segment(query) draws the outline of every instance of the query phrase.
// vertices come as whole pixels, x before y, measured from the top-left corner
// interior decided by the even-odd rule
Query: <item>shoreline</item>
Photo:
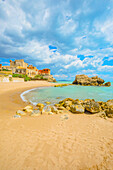
[[[38,89],[46,88],[49,87],[47,88],[52,87],[54,86],[41,86],[43,87],[32,88],[34,89],[27,90],[21,93],[20,98],[21,96],[22,101],[27,102],[28,102],[23,95],[24,95],[30,92],[31,91]],[[33,105],[36,105],[31,102],[30,103]]]
[[[0,83],[0,147],[0,169],[6,170],[7,169],[18,170],[22,169],[29,170],[37,169],[48,170],[54,169],[59,170],[59,169],[66,170],[73,169],[77,170],[82,169],[107,169],[112,170],[113,164],[113,126],[113,122],[111,118],[106,120],[95,115],[77,114],[69,114],[69,119],[64,121],[61,119],[61,115],[44,115],[37,117],[24,116],[18,119],[13,118],[13,117],[18,109],[21,109],[27,105],[27,103],[23,101],[20,96],[25,91],[41,86],[45,87],[54,86],[56,83],[52,83],[37,81],[39,82],[26,82],[20,83],[16,82],[6,83]]]
[[[21,108],[25,106],[28,103],[22,100],[20,95],[25,92],[28,91],[35,89],[33,88],[44,87],[48,87],[53,86],[56,84],[54,83],[50,83],[46,81],[36,81],[38,82],[34,81],[36,82],[4,82],[0,83],[0,108],[2,108],[2,113],[7,113],[9,107],[9,109],[11,109],[10,115],[12,113],[13,109],[12,110],[10,106],[12,106],[12,108],[17,108],[13,110],[16,110],[15,111],[21,107]],[[7,105],[7,107],[4,106]],[[0,115],[1,117],[1,113]]]

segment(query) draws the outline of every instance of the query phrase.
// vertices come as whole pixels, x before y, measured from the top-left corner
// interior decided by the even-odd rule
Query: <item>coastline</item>
[[[0,106],[2,113],[3,114],[8,113],[10,110],[10,114],[14,114],[14,110],[24,107],[26,104],[27,103],[23,101],[20,96],[23,92],[32,90],[32,89],[40,87],[46,87],[53,86],[56,84],[54,83],[50,83],[46,81],[37,81],[32,82],[4,82],[0,83]],[[7,104],[7,108],[6,106]]]
[[[41,89],[46,87],[52,87],[53,85],[52,86],[51,85],[50,86],[43,86],[41,87],[40,86],[32,89],[33,89],[27,90],[21,93],[20,96],[23,102],[24,101],[24,102],[28,102],[23,95],[24,95],[30,92],[29,92],[37,89]],[[36,105],[34,103],[30,102],[32,105]],[[55,85],[55,84],[54,84]],[[37,103],[36,104],[37,104]]]
[[[42,81],[37,82],[16,82],[0,83],[0,147],[0,169],[6,170],[7,169],[16,169],[18,170],[22,169],[29,170],[36,169],[49,170],[53,169],[58,170],[60,169],[65,170],[73,169],[77,170],[82,169],[108,169],[112,170],[113,164],[113,131],[112,133],[113,126],[113,122],[111,118],[106,120],[95,115],[76,114],[70,114],[68,120],[64,121],[60,119],[61,115],[47,116],[46,115],[39,117],[23,117],[19,119],[14,119],[13,117],[18,109],[20,109],[26,106],[26,102],[22,101],[20,95],[27,90],[39,87],[55,86],[55,83],[50,83]]]

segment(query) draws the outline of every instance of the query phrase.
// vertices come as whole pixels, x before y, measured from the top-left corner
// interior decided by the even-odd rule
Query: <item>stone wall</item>
[[[4,76],[1,76],[0,78],[0,82],[24,82],[24,78],[17,78],[6,76],[8,77]]]

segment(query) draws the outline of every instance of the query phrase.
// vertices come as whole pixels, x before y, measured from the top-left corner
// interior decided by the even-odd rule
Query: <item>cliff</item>
[[[82,74],[84,75],[76,75],[75,79],[72,84],[80,85],[85,86],[107,86],[107,87],[111,86],[111,83],[110,82],[104,83],[105,81],[97,76],[91,77],[91,78],[86,75]]]
[[[46,75],[42,77],[46,79],[47,79],[48,82],[56,82],[56,81],[55,77],[54,79],[52,75]]]

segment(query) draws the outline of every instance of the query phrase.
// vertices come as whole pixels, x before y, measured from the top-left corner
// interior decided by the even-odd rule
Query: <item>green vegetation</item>
[[[39,78],[40,76],[41,75],[36,75],[35,78]]]
[[[33,78],[30,79],[33,80],[47,80],[47,78],[42,77],[44,76],[37,75]]]
[[[24,81],[30,81],[32,79],[26,75],[20,74],[13,74],[12,77],[23,78],[24,78]]]
[[[13,74],[12,77],[23,78],[27,76],[28,75],[18,74]]]
[[[47,78],[43,78],[43,80],[49,80]]]
[[[25,78],[24,76],[24,81],[31,81],[31,78],[27,76]]]
[[[24,78],[24,81],[37,80],[47,80],[47,78],[42,77],[44,76],[36,75],[35,77],[31,78],[26,75],[20,74],[13,74],[12,77],[23,78]]]
[[[0,70],[1,71],[11,71],[7,69],[2,68],[4,69]]]

